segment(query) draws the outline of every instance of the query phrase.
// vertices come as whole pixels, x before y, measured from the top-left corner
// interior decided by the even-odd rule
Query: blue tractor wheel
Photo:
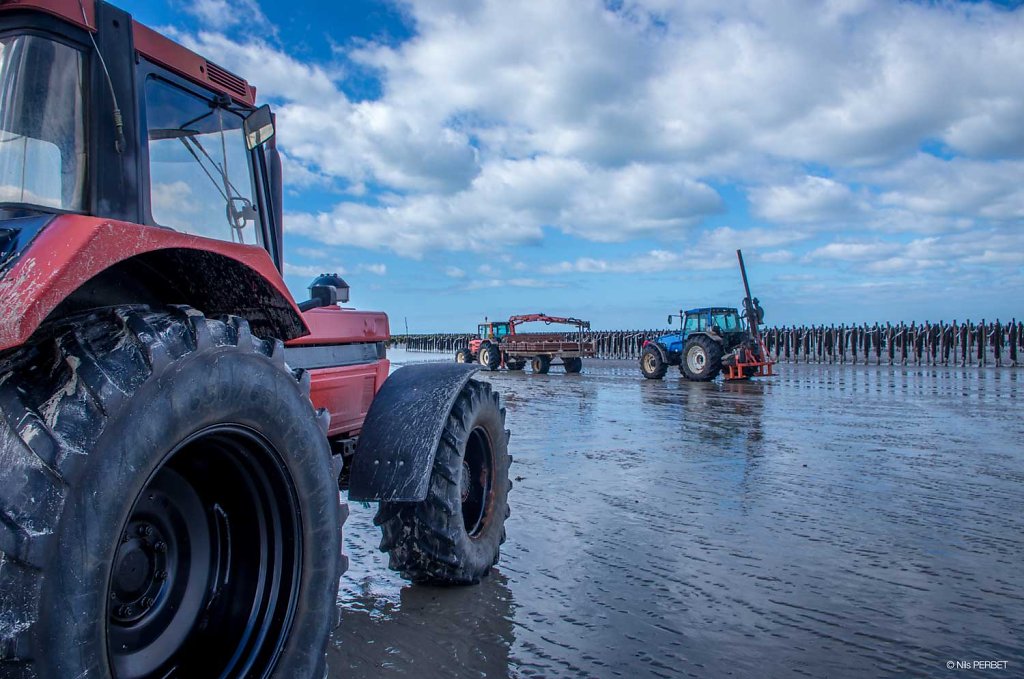
[[[640,358],[640,369],[645,378],[650,379],[662,379],[666,373],[668,366],[664,359],[660,350],[656,346],[648,344],[644,349]]]
[[[686,378],[692,381],[711,381],[720,373],[723,350],[721,344],[713,340],[706,335],[697,335],[691,337],[685,345],[680,366],[680,370]]]

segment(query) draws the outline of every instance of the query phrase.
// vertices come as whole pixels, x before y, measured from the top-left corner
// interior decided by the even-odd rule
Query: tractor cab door
[[[687,314],[683,327],[682,339],[685,341],[689,334],[696,332],[702,332],[706,329],[706,325],[704,317],[702,314]]]
[[[510,327],[508,323],[497,323],[493,325],[493,335],[496,340],[501,340],[507,336],[510,332]]]
[[[478,339],[487,339],[489,336],[489,324],[479,324],[478,327]]]

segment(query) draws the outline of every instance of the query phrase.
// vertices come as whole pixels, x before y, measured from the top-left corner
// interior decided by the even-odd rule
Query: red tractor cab
[[[282,169],[273,116],[247,81],[135,21],[130,15],[100,0],[5,0],[0,3],[0,623],[0,666],[4,675],[49,679],[92,676],[128,679],[174,676],[323,677],[327,641],[336,621],[337,584],[347,564],[340,542],[347,506],[339,501],[339,479],[353,499],[379,502],[377,520],[392,567],[413,582],[476,583],[497,562],[506,512],[509,459],[503,409],[490,386],[472,379],[473,366],[409,366],[389,375],[387,315],[348,308],[348,284],[330,273],[313,281],[309,299],[298,304],[284,284]]]

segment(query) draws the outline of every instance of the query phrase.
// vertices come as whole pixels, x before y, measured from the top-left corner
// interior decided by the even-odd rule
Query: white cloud
[[[369,273],[380,276],[386,275],[387,271],[387,266],[382,263],[369,263],[365,264],[362,264],[357,267],[357,271]]]
[[[822,259],[848,261],[856,261],[876,259],[893,255],[901,250],[900,244],[884,242],[833,242],[812,251],[807,255],[807,260],[815,260]]]
[[[564,284],[539,279],[518,277],[519,278],[501,279],[476,279],[465,285],[462,289],[469,290],[488,289],[510,287],[544,289],[565,287]]]
[[[945,160],[924,154],[920,154],[911,159],[871,174],[871,179],[888,188],[880,195],[880,202],[884,205],[896,207],[917,215],[969,216],[997,220],[1019,220],[1024,218],[1024,161],[1001,161],[989,162],[959,158]]]
[[[196,17],[202,25],[222,31],[242,26],[250,33],[263,34],[276,34],[274,27],[262,11],[257,0],[194,0],[184,6],[186,11]]]
[[[1024,131],[1019,83],[1024,81],[1024,11],[1008,11],[983,3],[895,3],[879,0],[825,2],[748,0],[725,4],[670,0],[637,0],[616,4],[562,0],[534,3],[411,1],[402,5],[416,34],[397,46],[367,41],[340,47],[345,56],[379,75],[383,94],[375,101],[352,101],[339,85],[348,74],[332,65],[307,64],[260,38],[243,43],[209,31],[183,37],[187,45],[247,77],[278,105],[279,135],[292,188],[336,187],[345,197],[330,210],[289,214],[287,228],[325,243],[391,250],[415,258],[438,249],[479,251],[539,242],[548,228],[601,243],[656,238],[670,244],[693,235],[703,220],[725,208],[716,186],[748,185],[752,214],[770,222],[799,226],[801,238],[817,226],[858,225],[886,234],[909,232],[946,235],[986,227],[985,220],[1021,220]],[[191,10],[212,28],[249,10],[253,0],[198,0]],[[947,161],[914,155],[923,144],[937,142],[968,157]],[[705,230],[701,238],[725,238]]]
[[[285,262],[284,271],[285,275],[307,278],[311,281],[315,278],[325,273],[335,273],[339,275],[345,275],[346,271],[336,266],[326,268],[322,266],[312,265],[301,265]]]
[[[864,211],[864,204],[848,186],[828,178],[816,176],[806,176],[794,184],[754,188],[750,190],[750,199],[755,214],[765,219],[782,223],[824,223],[848,220]]]
[[[465,278],[467,273],[462,269],[458,267],[452,266],[446,267],[444,272],[447,277],[458,279]]]

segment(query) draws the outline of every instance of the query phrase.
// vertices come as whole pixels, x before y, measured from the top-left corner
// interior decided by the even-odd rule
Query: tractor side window
[[[86,155],[83,84],[83,59],[79,51],[63,44],[37,36],[21,35],[0,38],[0,203],[24,204],[73,211],[82,210],[84,206]]]
[[[699,328],[699,316],[695,315],[688,315],[686,319],[684,327],[684,332],[689,333],[693,332],[697,332]]]
[[[258,216],[254,203],[249,154],[246,149],[242,129],[242,116],[164,81],[152,77],[146,82],[145,97],[149,155],[151,216],[157,224],[195,235],[245,244],[260,244],[262,231],[257,222]]]
[[[488,334],[488,329],[486,325],[482,324],[478,326],[478,336],[482,339],[487,338]]]
[[[495,334],[496,338],[500,338],[504,337],[508,335],[509,329],[507,324],[500,324],[495,326]]]

